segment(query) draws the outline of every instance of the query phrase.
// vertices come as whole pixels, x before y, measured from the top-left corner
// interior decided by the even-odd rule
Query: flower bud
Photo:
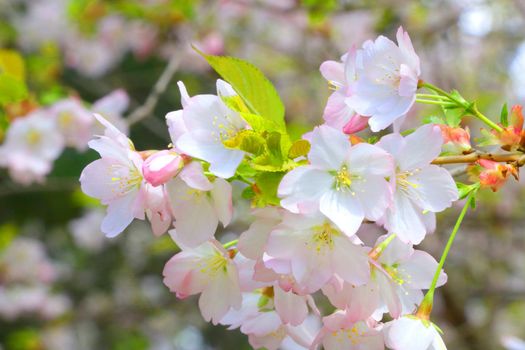
[[[446,153],[458,154],[465,153],[471,150],[470,137],[469,130],[458,127],[454,128],[447,125],[438,125],[440,126],[443,138],[443,151]]]
[[[511,164],[501,164],[497,162],[489,160],[483,159],[477,160],[478,169],[472,168],[469,169],[469,173],[473,176],[478,177],[480,182],[481,186],[487,188],[491,188],[494,192],[500,189],[504,184],[507,180],[510,175],[514,176],[517,180],[518,172],[515,166]]]
[[[143,164],[143,175],[145,180],[153,186],[159,186],[167,182],[175,176],[177,175],[184,165],[184,159],[178,154],[169,150],[164,150],[155,153],[148,157]]]
[[[368,120],[369,118],[361,116],[362,115],[356,114],[355,115],[351,117],[351,118],[347,124],[343,126],[343,132],[346,134],[353,134],[365,129],[368,125]]]

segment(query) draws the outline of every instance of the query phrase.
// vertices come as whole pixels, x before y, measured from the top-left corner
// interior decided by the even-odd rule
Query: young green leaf
[[[258,115],[270,120],[277,125],[279,131],[286,133],[286,128],[284,118],[284,106],[276,90],[273,85],[264,75],[260,70],[250,63],[234,57],[208,55],[194,47],[199,54],[204,57],[213,69],[224,79],[231,84],[233,88],[242,99],[252,114]]]
[[[508,127],[508,106],[506,102],[502,107],[502,109],[500,115],[500,121],[503,126],[504,127]]]
[[[311,147],[310,143],[306,140],[302,139],[295,141],[290,148],[289,153],[288,151],[288,156],[290,159],[294,159],[302,156],[306,156],[309,152]]]

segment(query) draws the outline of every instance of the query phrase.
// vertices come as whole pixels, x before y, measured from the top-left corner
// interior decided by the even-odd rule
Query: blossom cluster
[[[47,256],[43,246],[38,240],[27,238],[15,238],[0,254],[0,318],[9,321],[24,317],[37,317],[43,319],[55,319],[70,310],[70,300],[64,295],[53,292],[51,284],[60,276],[57,267]]]
[[[127,94],[121,90],[115,90],[94,103],[91,107],[85,106],[82,100],[75,97],[71,97],[60,100],[50,106],[34,109],[24,116],[18,117],[10,124],[4,141],[0,147],[0,167],[8,168],[12,180],[25,185],[35,182],[42,182],[52,169],[53,162],[59,157],[65,147],[72,147],[81,153],[88,149],[88,142],[94,135],[102,132],[93,115],[93,111],[104,115],[123,130],[127,130],[127,126],[122,118],[122,114],[127,108],[129,101]]]
[[[249,159],[255,172],[262,156],[271,157],[270,132],[256,133],[260,128],[252,114],[246,114],[241,94],[230,83],[217,80],[217,94],[189,96],[183,83],[179,82],[183,109],[168,113],[166,119],[172,142],[170,149],[138,152],[129,138],[101,115],[95,116],[105,128],[104,133],[89,142],[89,146],[100,154],[101,158],[88,165],[81,174],[82,190],[108,207],[100,229],[109,237],[117,236],[135,219],[149,219],[155,236],[168,232],[181,250],[167,262],[163,272],[165,285],[180,298],[199,294],[199,308],[206,321],[241,329],[254,348],[278,349],[285,340],[303,348],[348,349],[436,349],[445,348],[437,327],[428,320],[428,313],[418,312],[426,290],[446,283],[446,274],[440,270],[432,287],[438,264],[430,254],[414,248],[437,226],[435,214],[451,206],[459,197],[455,181],[446,169],[432,163],[442,152],[466,141],[442,125],[426,124],[408,132],[399,133],[403,118],[415,102],[420,72],[419,61],[407,33],[400,28],[397,34],[397,44],[382,36],[351,50],[342,57],[342,62],[329,61],[321,64],[321,72],[335,90],[329,99],[324,114],[325,123],[304,136],[300,144],[308,144],[307,151],[291,156],[276,189],[279,205],[261,205],[253,210],[254,222],[234,241],[222,245],[215,236],[219,223],[225,228],[233,218],[232,187],[248,181],[250,190],[256,193],[264,190],[245,175]],[[368,126],[375,132],[393,125],[395,130],[374,142],[367,142],[354,134]],[[387,233],[368,246],[363,242],[367,224],[381,226]],[[332,313],[323,317],[320,306],[329,303]],[[269,153],[254,157],[260,147],[269,148]],[[256,147],[253,143],[266,137],[267,144]],[[382,322],[386,313],[393,321]]]

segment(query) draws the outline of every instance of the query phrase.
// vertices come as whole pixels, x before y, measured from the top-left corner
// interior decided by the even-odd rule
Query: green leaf
[[[467,197],[471,192],[476,192],[478,191],[480,187],[480,183],[479,182],[469,185],[460,182],[456,182],[459,194],[459,199],[463,199]]]
[[[444,120],[443,117],[437,116],[431,115],[433,116],[428,116],[424,118],[423,119],[423,123],[426,124],[431,124],[429,123],[436,124],[446,124],[445,118]]]
[[[256,182],[257,190],[255,191],[256,195],[254,199],[254,205],[259,207],[263,207],[269,205],[280,205],[280,200],[277,195],[277,190],[280,183],[282,179],[286,172],[261,172],[256,178]]]
[[[500,113],[500,121],[503,126],[504,127],[508,127],[508,106],[506,102],[502,107],[502,109]]]
[[[0,74],[0,105],[5,106],[9,104],[19,102],[25,99],[28,95],[27,88],[24,82],[11,75],[7,74]]]
[[[310,143],[306,140],[302,139],[295,141],[290,148],[288,152],[288,156],[290,159],[294,159],[302,156],[306,156],[309,152],[311,147]]]
[[[264,75],[260,70],[250,63],[237,58],[226,56],[215,56],[206,54],[194,47],[197,52],[202,55],[214,70],[224,79],[231,84],[233,88],[242,99],[252,114],[255,114],[270,120],[278,126],[278,130],[285,133],[286,129],[284,118],[284,106],[276,90],[273,85]]]

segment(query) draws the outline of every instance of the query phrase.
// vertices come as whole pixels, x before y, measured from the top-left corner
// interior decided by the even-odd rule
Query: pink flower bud
[[[500,189],[505,183],[510,175],[514,176],[517,180],[518,176],[517,169],[513,164],[501,164],[497,162],[489,160],[481,159],[477,161],[477,162],[481,169],[476,169],[471,166],[469,170],[472,180],[477,176],[481,185],[486,188],[491,188],[494,192]]]
[[[343,132],[346,134],[353,134],[365,129],[368,125],[368,120],[369,118],[361,116],[362,115],[356,114],[355,115],[351,117],[351,118],[347,124],[343,126]]]
[[[168,150],[164,150],[155,153],[148,157],[143,164],[143,176],[146,181],[155,187],[159,186],[167,182],[179,173],[184,164],[183,158],[177,153]]]
[[[447,125],[438,125],[440,126],[443,138],[443,148],[444,152],[456,154],[466,152],[471,150],[470,136],[468,128],[466,129],[459,127],[454,128]]]

